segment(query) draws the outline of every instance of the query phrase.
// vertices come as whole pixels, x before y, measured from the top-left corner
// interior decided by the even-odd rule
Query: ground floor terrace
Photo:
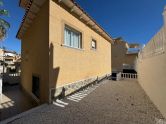
[[[165,124],[164,119],[160,112],[151,101],[139,84],[136,80],[123,80],[119,81],[105,80],[98,84],[88,87],[85,89],[69,96],[62,100],[57,100],[53,101],[53,104],[47,105],[49,104],[44,104],[38,107],[27,112],[10,119],[4,121],[1,123],[18,124]]]

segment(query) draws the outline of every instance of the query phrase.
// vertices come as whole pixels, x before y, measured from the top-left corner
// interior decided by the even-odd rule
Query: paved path
[[[97,85],[68,97],[62,101],[61,100],[55,101],[53,105],[47,105],[26,115],[9,123],[11,124],[160,124],[160,122],[163,117],[146,95],[140,86],[136,81],[129,81],[125,80],[121,81],[111,81],[107,80],[98,85]]]

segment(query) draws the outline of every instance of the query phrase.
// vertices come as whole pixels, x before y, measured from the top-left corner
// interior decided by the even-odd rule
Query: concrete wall
[[[139,56],[139,59],[137,67],[138,71],[138,78],[139,82],[150,98],[158,108],[165,117],[166,117],[166,55],[165,51],[166,45],[166,29],[163,27],[148,43]],[[162,46],[158,46],[159,43]]]
[[[32,93],[32,75],[35,75],[40,77],[40,98],[41,102],[44,102],[48,100],[48,89],[49,79],[48,75],[49,75],[48,70],[49,66],[49,56],[48,58],[49,52],[49,47],[48,42],[49,44],[48,37],[48,6],[48,2],[46,2],[37,15],[37,16],[33,22],[24,35],[22,39],[21,45],[22,49],[21,54],[22,54],[21,73],[21,84],[24,90],[33,96]]]
[[[49,32],[50,32],[49,36],[50,46],[53,55],[50,56],[50,68],[50,77],[51,87],[59,87],[67,84],[73,82],[80,80],[98,76],[101,76],[105,74],[111,73],[111,43],[106,40],[87,26],[56,3],[54,1],[50,0],[49,28]],[[64,28],[64,24],[66,24],[81,32],[82,34],[83,49],[75,49],[63,46]],[[97,50],[92,50],[91,47],[91,41],[93,37],[97,42]],[[57,77],[56,79],[54,75],[58,76]]]

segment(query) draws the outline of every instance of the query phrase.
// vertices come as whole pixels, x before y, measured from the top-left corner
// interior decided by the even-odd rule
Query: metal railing
[[[121,73],[121,78],[130,79],[137,79],[138,77],[138,75],[137,74],[129,73]]]

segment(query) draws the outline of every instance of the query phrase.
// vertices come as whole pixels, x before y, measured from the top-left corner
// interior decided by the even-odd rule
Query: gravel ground
[[[160,124],[159,119],[163,119],[163,117],[150,100],[137,82],[138,81],[130,80],[115,81],[105,80],[97,87],[93,87],[79,93],[79,99],[77,94],[69,97],[63,100],[64,103],[57,106],[56,102],[52,105],[48,105],[25,116],[9,123],[11,124]],[[161,123],[162,124],[166,123]]]

